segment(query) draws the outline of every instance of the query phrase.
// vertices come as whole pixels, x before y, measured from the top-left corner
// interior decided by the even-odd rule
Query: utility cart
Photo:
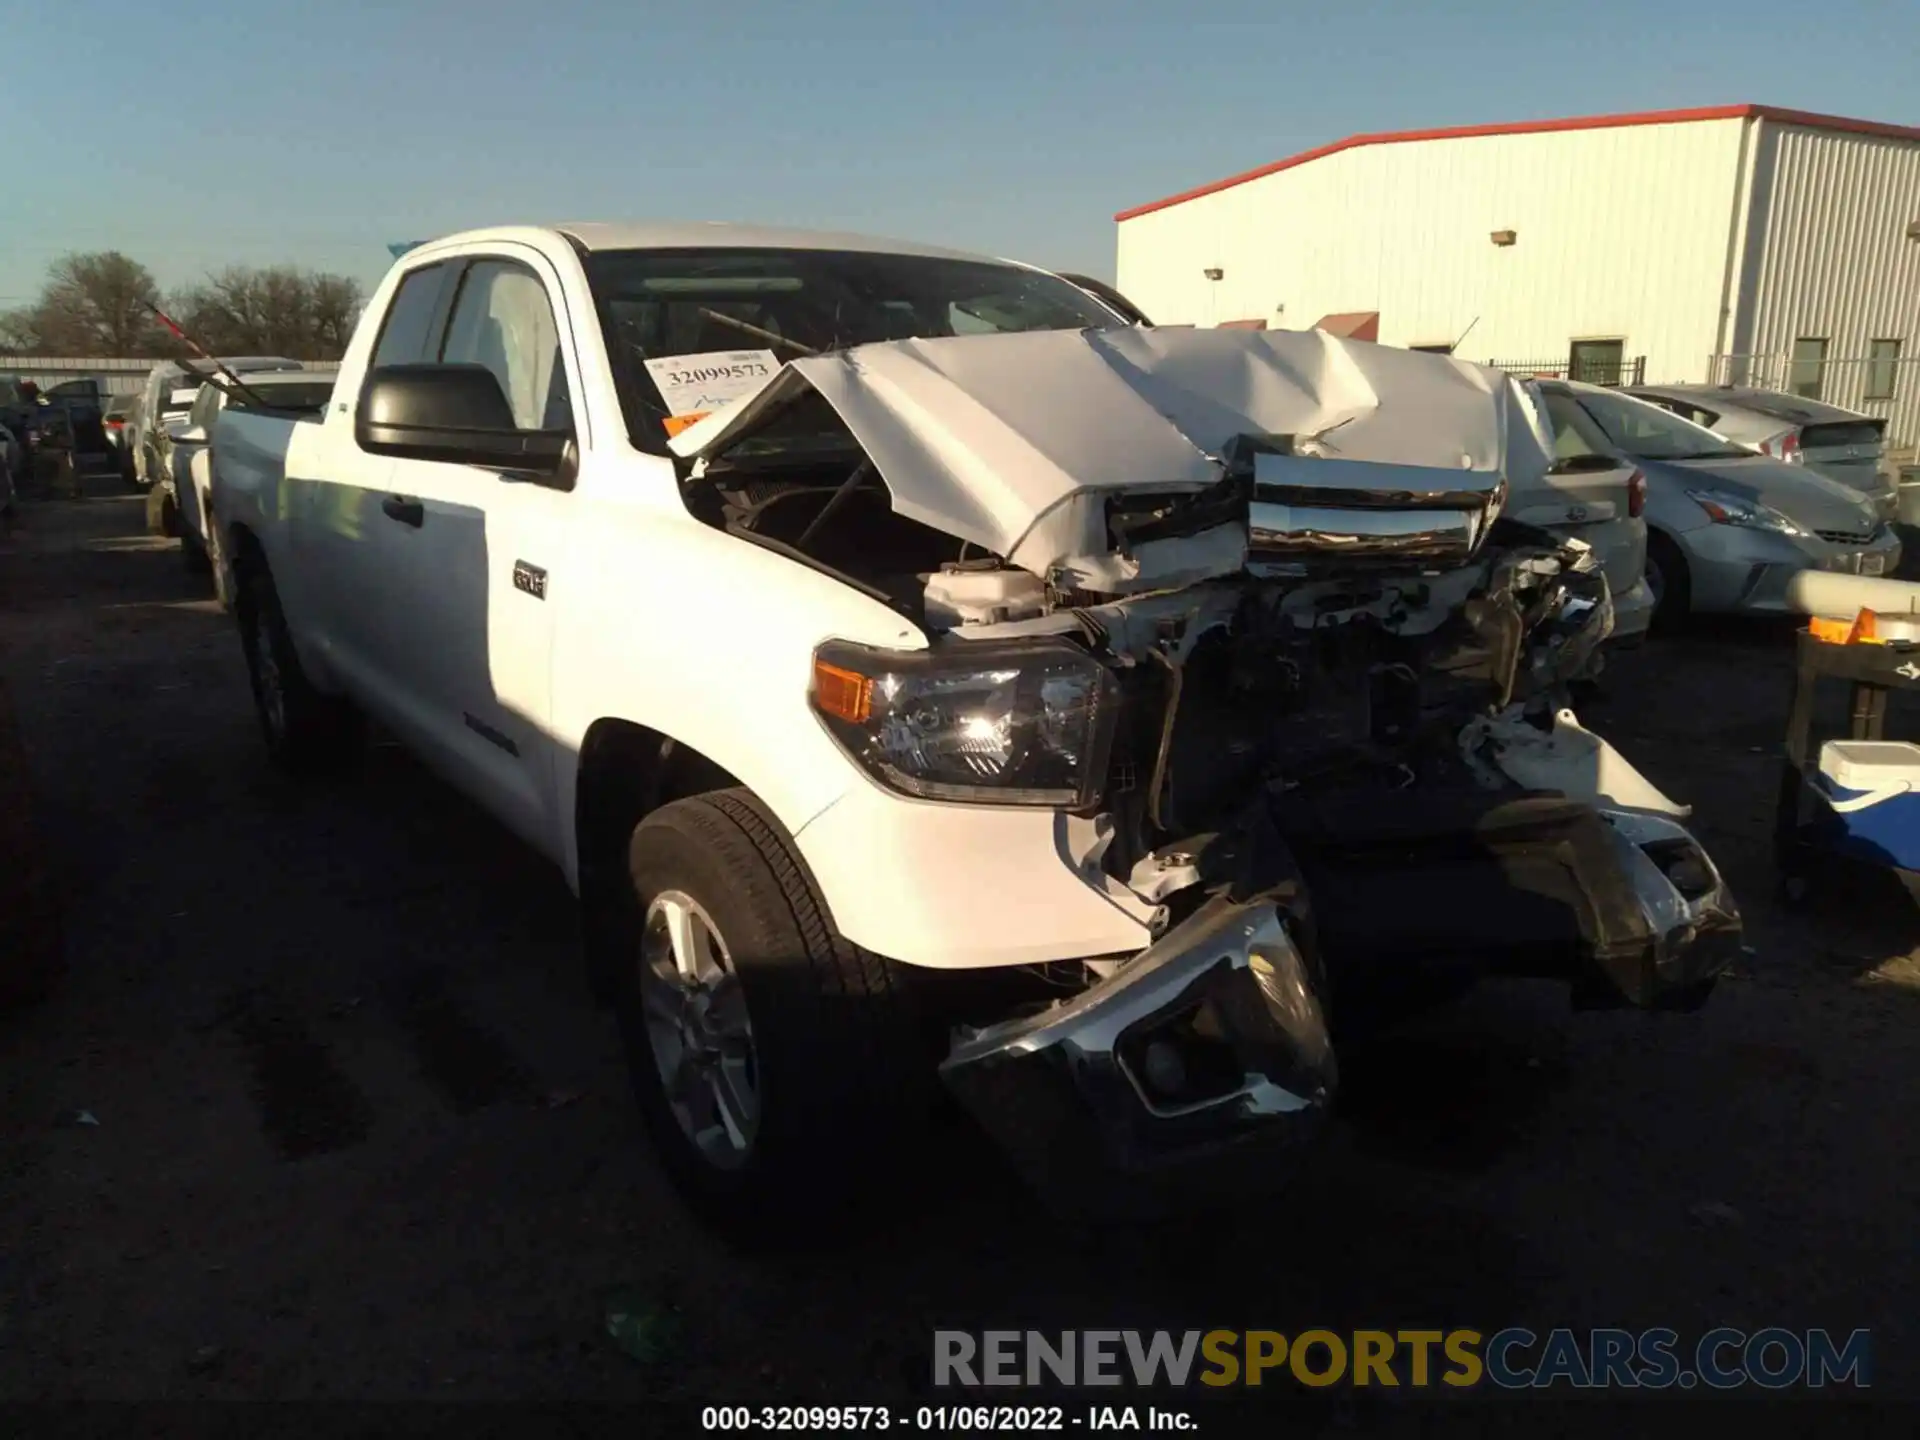
[[[1780,783],[1776,833],[1776,863],[1783,899],[1796,903],[1806,896],[1811,875],[1826,860],[1851,861],[1894,871],[1912,894],[1920,895],[1920,743],[1887,737],[1889,700],[1897,691],[1920,691],[1920,584],[1817,574],[1795,581],[1794,600],[1811,621],[1796,637],[1796,679]],[[1849,702],[1843,735],[1815,737],[1820,698],[1830,685],[1848,686]]]

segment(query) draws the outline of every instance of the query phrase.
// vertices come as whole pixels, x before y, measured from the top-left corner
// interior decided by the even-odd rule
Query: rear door
[[[327,665],[368,709],[399,729],[395,706],[406,680],[388,672],[383,629],[416,585],[390,568],[385,550],[393,539],[389,481],[394,460],[361,450],[353,434],[358,395],[338,393],[315,442],[290,452],[287,484],[289,532],[301,589],[301,625],[322,652]],[[452,263],[440,260],[408,270],[392,294],[368,367],[424,361],[437,345],[454,270]]]
[[[1554,432],[1554,467],[1537,493],[1514,493],[1509,512],[1517,519],[1581,539],[1597,552],[1613,594],[1624,595],[1641,581],[1645,560],[1646,529],[1644,520],[1632,515],[1631,492],[1636,466],[1618,456],[1594,422],[1569,393],[1546,389],[1542,395]]]

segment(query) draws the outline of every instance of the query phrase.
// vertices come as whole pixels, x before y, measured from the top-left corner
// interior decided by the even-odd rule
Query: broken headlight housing
[[[1067,642],[1043,640],[1000,644],[959,642],[925,651],[884,650],[840,642],[825,643],[815,653],[810,701],[828,729],[853,758],[890,789],[924,799],[1075,809],[1091,808],[1099,799],[1119,701],[1118,685],[1107,667]]]

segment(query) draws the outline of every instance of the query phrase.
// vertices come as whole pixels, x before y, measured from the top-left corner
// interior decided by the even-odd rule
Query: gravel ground
[[[1920,925],[1903,895],[1864,883],[1790,918],[1774,911],[1767,844],[1789,669],[1782,628],[1718,625],[1624,656],[1587,719],[1697,814],[1699,829],[1746,904],[1753,954],[1701,1015],[1573,1014],[1552,985],[1493,986],[1350,1057],[1344,1116],[1326,1150],[1287,1197],[1205,1225],[1086,1235],[1045,1219],[964,1132],[950,1137],[951,1171],[911,1192],[896,1223],[820,1253],[772,1259],[730,1253],[676,1203],[637,1132],[610,1020],[585,993],[572,902],[557,874],[390,746],[332,788],[294,789],[266,768],[232,629],[169,543],[144,537],[137,498],[34,504],[0,550],[0,671],[18,712],[65,907],[67,972],[49,1003],[0,1018],[0,1400],[455,1399],[666,1403],[692,1429],[700,1402],[847,1404],[927,1396],[933,1328],[1568,1326],[1872,1327],[1875,1394],[1920,1399],[1915,1114],[1920,1095]],[[1407,1396],[1268,1387],[1258,1413],[1302,1430],[1414,1418]],[[605,1341],[607,1296],[619,1290],[673,1317],[664,1357],[640,1363]]]

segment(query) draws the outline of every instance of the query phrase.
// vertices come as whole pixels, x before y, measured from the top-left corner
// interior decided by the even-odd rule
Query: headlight
[[[901,652],[830,641],[815,651],[811,703],[837,741],[880,782],[905,794],[928,799],[1079,809],[1098,801],[1119,698],[1116,680],[1105,666],[1070,644],[1051,640],[1002,644],[953,642],[930,651]]]
[[[1766,531],[1789,536],[1804,536],[1807,532],[1784,514],[1755,500],[1728,492],[1707,489],[1687,490],[1688,497],[1705,510],[1713,522]]]

